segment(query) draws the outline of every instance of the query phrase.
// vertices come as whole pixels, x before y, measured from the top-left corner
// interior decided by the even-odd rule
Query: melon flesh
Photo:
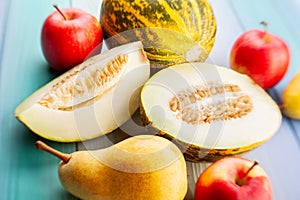
[[[81,141],[97,137],[115,130],[129,119],[137,109],[140,101],[139,98],[141,86],[148,80],[150,73],[150,65],[142,46],[141,42],[134,42],[112,49],[89,59],[53,80],[34,93],[18,106],[15,111],[15,116],[30,129],[37,134],[45,138],[56,141],[67,142]],[[62,86],[71,85],[77,80],[86,76],[88,70],[93,71],[103,69],[119,55],[126,56],[126,62],[122,63],[122,69],[115,77],[103,78],[102,85],[97,88],[91,82],[87,82],[91,90],[83,92],[80,96],[70,99],[66,94],[64,97],[69,98],[66,102],[54,96],[51,103],[45,104],[42,99],[49,99],[49,95],[50,91],[55,89],[55,85],[61,84]],[[68,90],[74,92],[75,90],[68,86]],[[74,74],[78,76],[74,78],[69,78]]]
[[[141,95],[141,110],[144,122],[150,124],[159,131],[159,134],[163,135],[182,145],[182,150],[189,154],[193,154],[191,160],[200,160],[211,153],[211,159],[215,156],[223,156],[237,154],[248,151],[270,139],[277,131],[281,124],[282,117],[278,106],[268,94],[248,77],[223,67],[197,62],[199,63],[187,63],[167,68],[160,71],[147,81],[142,90]],[[209,107],[212,111],[205,120],[192,121],[183,120],[181,113],[172,109],[170,106],[171,99],[183,93],[189,94],[197,88],[205,88],[211,91],[212,85],[229,85],[236,86],[240,89],[235,92],[221,92],[208,96],[204,97],[200,100],[189,100],[191,110],[195,108],[198,119],[200,114],[204,110],[206,113]],[[228,103],[230,99],[235,99],[240,96],[244,96],[248,98],[250,103],[249,109],[242,115],[233,117],[228,114],[230,109]],[[218,113],[216,106],[221,105],[223,112]],[[200,152],[204,150],[208,151],[203,154]],[[187,115],[184,119],[190,119]],[[243,105],[240,107],[247,107]],[[209,92],[214,93],[214,91]]]

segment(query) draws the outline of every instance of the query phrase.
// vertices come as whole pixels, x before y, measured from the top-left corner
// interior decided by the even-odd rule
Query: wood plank
[[[261,164],[270,176],[274,191],[274,199],[298,199],[300,193],[296,186],[289,183],[294,182],[295,184],[300,177],[299,169],[300,165],[299,158],[299,142],[297,139],[295,131],[299,131],[299,121],[292,121],[292,122],[284,117],[281,128],[275,136],[268,142],[245,156],[251,159],[256,159],[261,160]],[[239,19],[241,28],[245,31],[254,28],[261,28],[259,24],[260,20],[266,20],[270,23],[269,31],[283,38],[290,46],[293,59],[289,70],[287,74],[281,82],[273,89],[269,91],[271,96],[280,104],[280,95],[282,91],[299,65],[299,60],[296,55],[300,53],[298,43],[294,33],[290,29],[290,22],[285,15],[286,15],[287,8],[292,7],[293,1],[285,1],[284,3],[278,1],[268,0],[264,1],[252,0],[235,0],[231,2],[237,18]],[[291,122],[298,127],[296,128],[291,126]]]
[[[290,45],[292,49],[292,63],[290,68],[286,76],[286,81],[283,86],[284,89],[289,82],[300,69],[300,60],[298,54],[299,56],[300,50],[300,30],[298,24],[299,23],[295,23],[296,19],[300,19],[300,12],[299,14],[300,6],[300,2],[297,0],[291,0],[287,3],[283,3],[279,0],[275,0],[274,3],[278,9],[278,12],[280,12],[280,17],[284,20],[284,24],[287,28],[289,32],[291,39],[292,40]],[[291,127],[297,135],[298,142],[300,145],[300,120],[294,120],[290,119],[289,122]]]
[[[286,75],[284,77],[274,88],[277,94],[273,96],[277,101],[280,105],[280,98],[283,91],[291,79],[300,69],[300,59],[298,55],[300,54],[300,45],[299,36],[300,34],[299,25],[294,21],[300,17],[299,8],[300,10],[300,5],[299,1],[295,0],[291,0],[283,2],[278,0],[272,1],[274,0],[258,1],[259,0],[251,1],[248,0],[244,1],[240,0],[232,1],[235,8],[236,13],[240,18],[246,30],[253,28],[259,28],[258,22],[261,20],[266,20],[269,24],[269,31],[272,33],[277,35],[287,42],[289,46],[291,53],[291,63]],[[292,127],[299,141],[300,141],[300,120],[289,120],[288,122]]]
[[[4,35],[5,33],[7,17],[9,5],[10,5],[8,1],[0,1],[0,55],[2,55],[3,44],[5,40],[5,35]],[[1,62],[1,58],[0,56],[0,60]]]
[[[11,0],[7,17],[0,23],[5,25],[3,32],[5,39],[1,53],[0,80],[0,158],[0,199],[73,199],[62,187],[59,183],[57,172],[57,165],[59,160],[50,155],[35,149],[34,144],[36,140],[41,138],[35,135],[19,122],[14,116],[14,110],[20,102],[38,88],[57,75],[50,71],[42,55],[40,45],[40,33],[42,24],[47,15],[54,11],[52,5],[47,1],[25,1]],[[68,152],[75,150],[75,144],[60,144],[48,141],[47,142],[60,150]],[[68,2],[62,0],[57,2],[62,6],[69,6]]]
[[[299,146],[297,142],[296,138],[286,119],[284,119],[281,128],[277,134],[269,141],[263,145],[253,151],[243,156],[251,160],[257,160],[264,169],[270,178],[271,182],[273,188],[274,200],[280,200],[284,199],[295,200],[299,199],[300,192],[298,188],[300,187],[297,183],[300,177],[299,166],[300,168],[300,159]]]
[[[280,94],[296,71],[300,69],[300,59],[297,58],[300,52],[299,33],[299,29],[297,23],[293,23],[292,19],[296,19],[300,17],[299,11],[300,7],[300,4],[295,2],[295,0],[290,0],[283,3],[280,1],[268,0],[262,1],[256,0],[252,1],[248,0],[237,0],[232,2],[237,15],[239,16],[243,26],[245,27],[245,31],[253,28],[262,29],[262,27],[259,23],[263,20],[269,23],[269,32],[279,36],[285,41],[286,41],[290,48],[292,56],[292,61],[288,72],[281,82],[275,87],[279,94]]]
[[[239,35],[243,33],[243,28],[240,23],[239,19],[236,16],[230,1],[226,0],[225,1],[209,0],[215,15],[217,24],[217,29],[216,40],[212,51],[209,56],[208,60],[213,62],[214,64],[225,67],[229,67],[229,62],[230,50],[235,40]]]
[[[62,189],[56,174],[58,160],[43,152],[35,151],[34,146],[35,140],[40,139],[16,120],[13,115],[14,109],[26,96],[57,75],[49,71],[41,53],[39,41],[39,32],[43,19],[53,10],[48,1],[23,2],[12,0],[7,21],[8,25],[5,29],[6,38],[2,54],[0,78],[0,167],[0,199],[76,199]],[[288,35],[287,40],[291,42],[293,51],[296,58],[298,46],[295,39],[296,27],[293,27],[294,33],[290,33],[288,26],[283,31],[281,26],[289,16],[272,16],[283,12],[285,8],[292,10],[293,5],[289,2],[296,4],[295,0],[289,0],[285,7],[280,8],[279,0],[275,1],[278,5],[272,5],[273,1],[224,1],[210,0],[216,14],[218,25],[217,41],[210,57],[211,61],[219,65],[228,66],[229,50],[235,38],[241,33],[247,29],[255,27],[259,28],[256,20],[262,16],[277,23],[271,30],[285,37]],[[284,119],[282,127],[278,134],[267,143],[246,155],[245,157],[258,160],[268,173],[274,186],[275,199],[298,199],[299,195],[296,184],[299,178],[299,148],[294,130],[300,130],[299,122],[293,122],[297,126],[291,127],[288,120]],[[133,132],[121,132],[117,130],[109,135],[79,144],[77,149],[105,147],[133,135]],[[207,164],[187,163],[189,174],[189,192],[186,199],[193,199],[193,188],[195,181]],[[98,14],[97,2],[73,0],[71,6],[78,6],[92,12],[97,18]],[[75,144],[64,144],[48,142],[62,151],[70,152],[75,150]],[[68,2],[62,0],[57,3],[62,7],[69,6]],[[276,87],[276,91],[280,92],[286,83],[282,82],[280,86]],[[298,66],[298,60],[294,60],[292,66]],[[294,73],[292,68],[288,75],[290,76]],[[253,9],[257,17],[253,18]],[[292,16],[297,16],[294,9]],[[272,96],[275,96],[270,90]]]
[[[86,11],[93,15],[98,19],[100,19],[100,9],[102,2],[102,0],[90,0],[86,1],[78,0],[69,0],[71,1],[71,5],[72,7],[76,7]]]

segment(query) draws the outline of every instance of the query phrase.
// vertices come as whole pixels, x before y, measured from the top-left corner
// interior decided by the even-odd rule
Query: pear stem
[[[65,163],[66,163],[70,160],[71,156],[70,154],[66,154],[59,151],[49,146],[43,142],[41,141],[37,141],[35,144],[36,148],[39,149],[40,149],[49,153],[59,158],[60,159]]]
[[[237,185],[241,186],[245,184],[247,175],[248,175],[253,168],[260,163],[256,162],[258,161],[254,161],[253,165],[249,168],[243,176],[238,180],[237,181]]]
[[[66,20],[67,21],[68,20],[66,16],[64,14],[59,8],[58,5],[54,4],[53,7],[61,14],[65,21]]]
[[[263,25],[265,33],[264,38],[263,38],[266,43],[270,43],[271,41],[271,39],[268,33],[268,23],[264,21],[261,21],[260,24]]]

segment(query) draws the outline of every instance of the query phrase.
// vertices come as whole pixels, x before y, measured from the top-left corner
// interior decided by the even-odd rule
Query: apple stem
[[[35,144],[36,148],[39,149],[40,149],[52,154],[53,155],[59,158],[65,163],[66,163],[70,160],[71,156],[70,154],[66,154],[59,151],[49,146],[43,142],[41,141],[37,141]]]
[[[60,14],[61,14],[64,19],[65,20],[69,20],[67,18],[55,3],[53,6]]]
[[[249,168],[243,176],[237,181],[237,185],[241,186],[245,184],[247,175],[248,175],[253,168],[260,163],[256,162],[258,161],[254,161],[253,165]]]
[[[264,37],[264,41],[267,43],[271,42],[271,38],[269,37],[268,30],[268,23],[264,21],[261,21],[260,24],[263,25],[265,33]]]

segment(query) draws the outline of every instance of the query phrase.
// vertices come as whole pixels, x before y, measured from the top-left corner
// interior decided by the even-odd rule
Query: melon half
[[[144,123],[150,125],[157,130],[158,134],[171,140],[179,146],[184,153],[186,159],[190,161],[197,161],[206,160],[213,161],[225,156],[236,155],[244,153],[251,150],[269,140],[278,130],[281,124],[282,116],[279,108],[270,96],[260,87],[253,82],[248,76],[240,74],[230,69],[200,62],[187,63],[174,66],[161,70],[148,80],[142,88],[141,97],[141,116]]]
[[[65,142],[70,142],[81,141],[97,137],[113,131],[127,121],[139,107],[140,99],[140,91],[143,85],[148,79],[150,75],[150,64],[143,49],[142,42],[135,42],[120,46],[90,58],[85,61],[81,64],[64,73],[41,88],[30,96],[15,109],[15,116],[30,129],[37,134],[45,138],[56,141]]]

